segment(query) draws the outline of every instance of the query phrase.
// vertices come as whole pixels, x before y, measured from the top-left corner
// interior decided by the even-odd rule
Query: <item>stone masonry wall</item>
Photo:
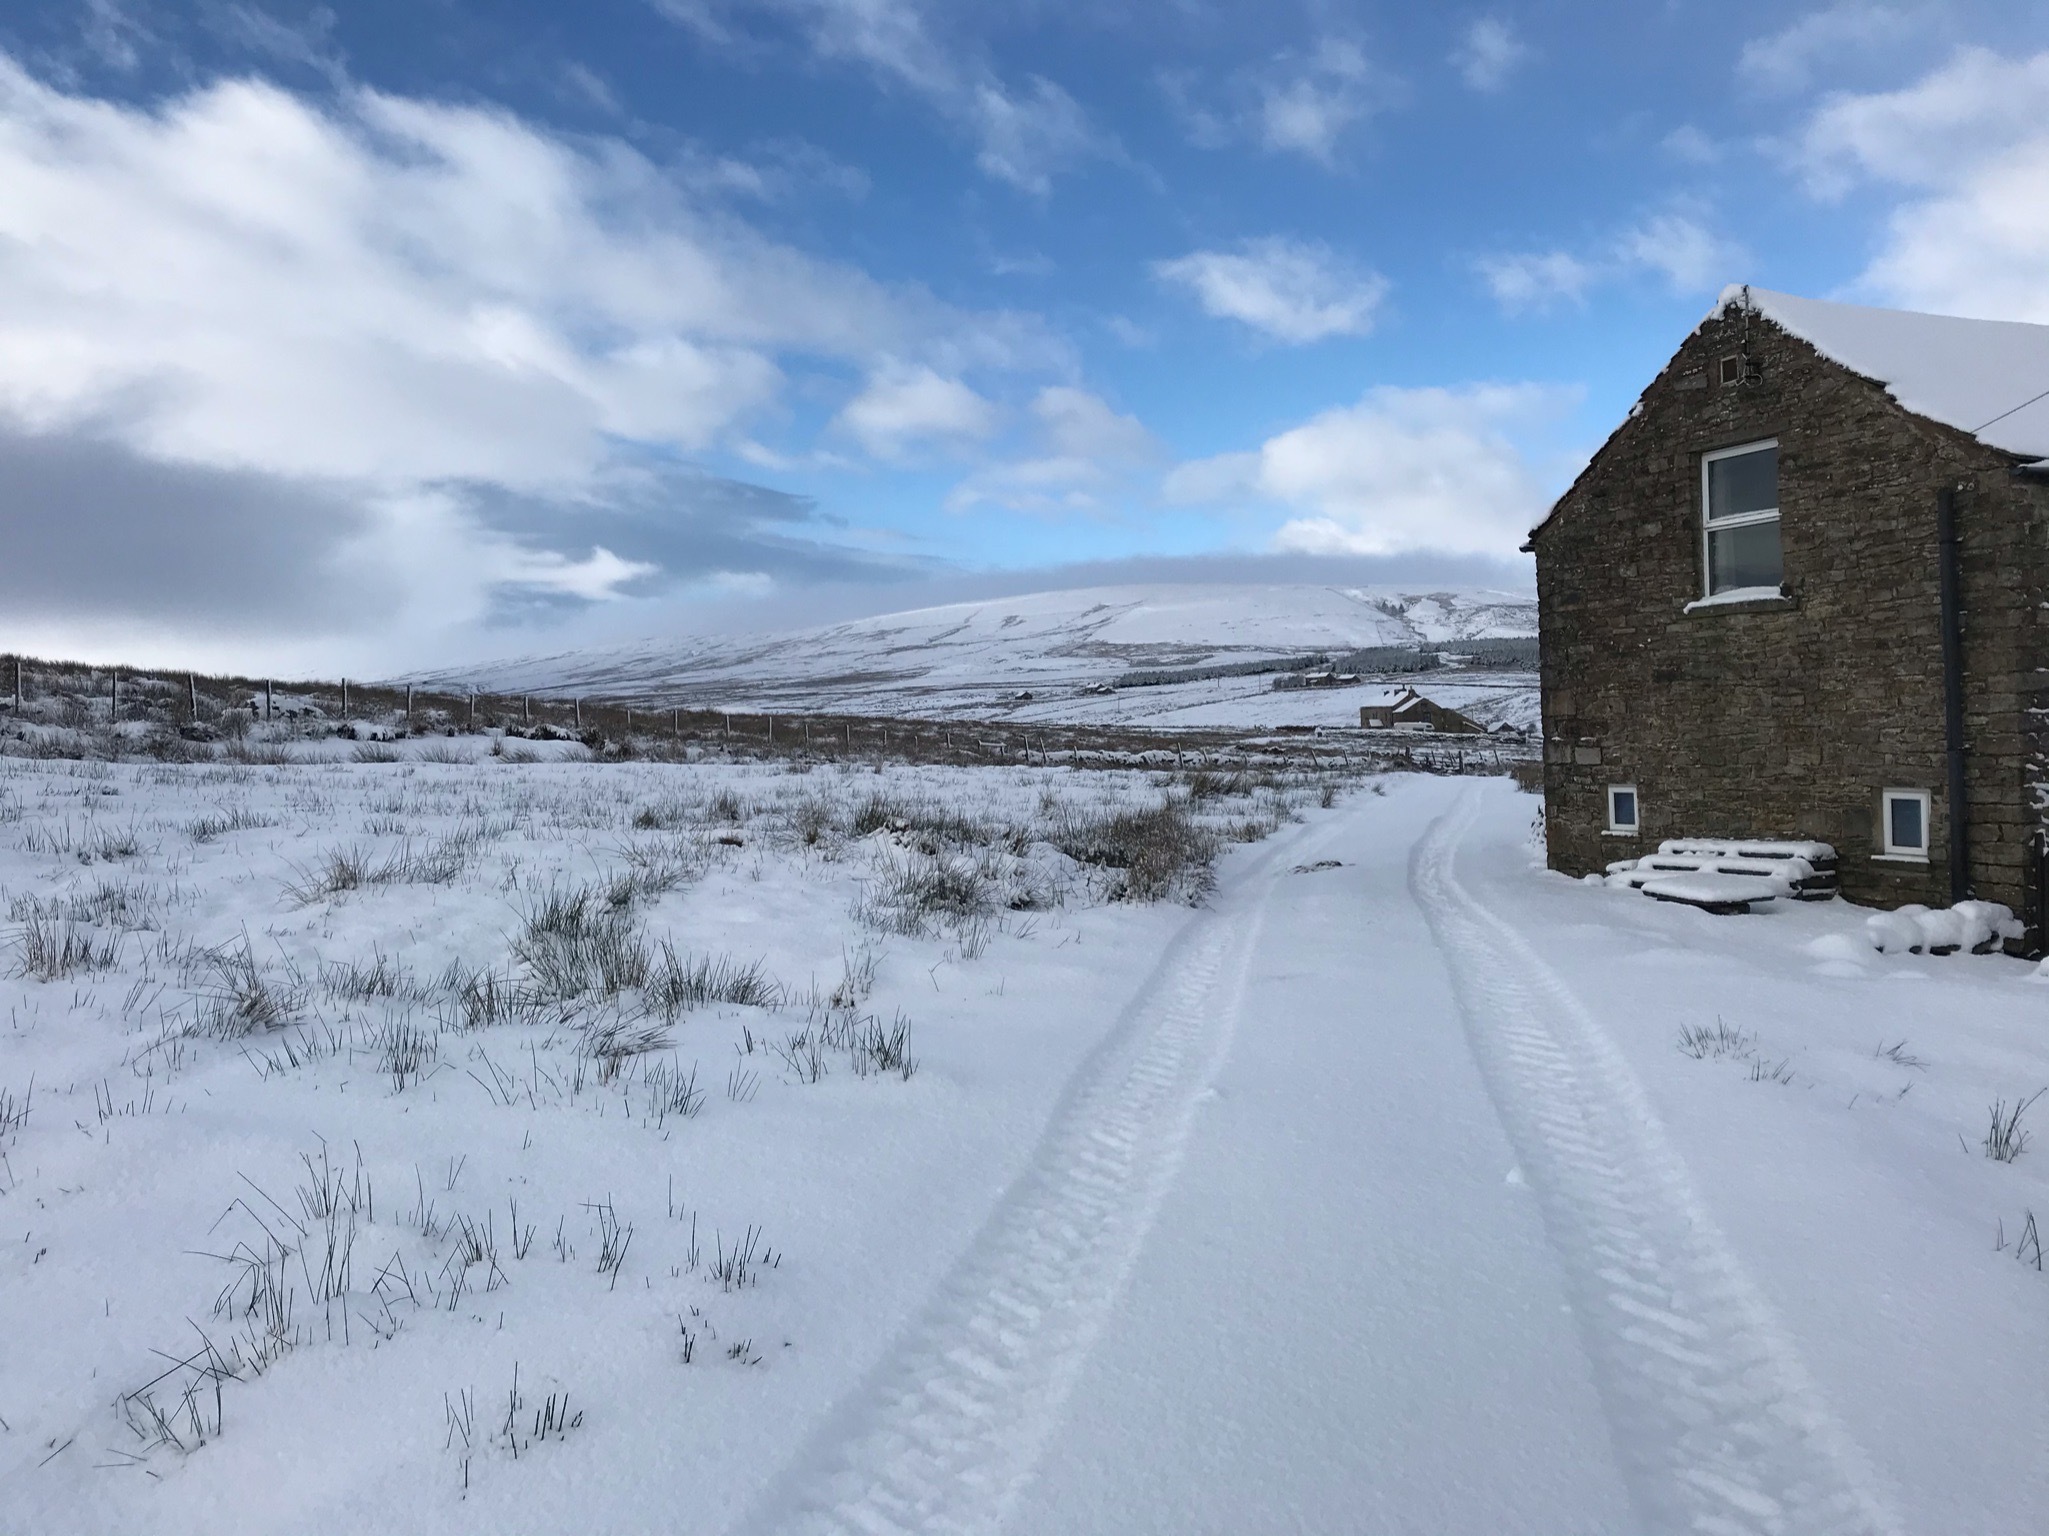
[[[1960,482],[1972,885],[1977,895],[2024,908],[2029,837],[2042,822],[2049,759],[2049,488],[2015,477],[2011,457],[1901,409],[1880,386],[1848,371],[1760,316],[1732,311],[1692,335],[1533,539],[1538,571],[1547,825],[1551,866],[1579,875],[1677,836],[1818,837],[1839,849],[1843,894],[1876,905],[1949,901],[1948,834],[1936,513],[1938,487]],[[1686,611],[1704,593],[1701,455],[1770,437],[1778,440],[1785,598]],[[1881,789],[1920,788],[1932,793],[1931,857],[1925,865],[1878,858]],[[1640,836],[1607,835],[1605,788],[1633,783],[1640,793]],[[1744,382],[1719,383],[1722,358],[1744,358]]]

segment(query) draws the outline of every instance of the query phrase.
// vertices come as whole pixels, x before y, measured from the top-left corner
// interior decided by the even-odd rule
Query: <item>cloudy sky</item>
[[[23,0],[0,13],[0,648],[88,658],[370,673],[668,630],[775,627],[985,593],[1119,578],[1526,581],[1519,539],[1726,282],[1964,314],[2049,321],[2049,9],[2033,3],[1791,5],[1737,0],[1477,7],[1216,0],[987,5],[931,0],[361,0],[333,8],[286,0]]]

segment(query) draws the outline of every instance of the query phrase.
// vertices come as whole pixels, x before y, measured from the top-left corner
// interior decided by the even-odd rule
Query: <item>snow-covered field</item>
[[[1537,633],[1534,597],[1497,591],[1214,584],[1125,586],[1044,593],[893,614],[785,634],[737,638],[669,639],[518,660],[422,676],[423,685],[504,695],[528,693],[755,712],[798,711],[948,718],[998,717],[1072,723],[1265,727],[1289,724],[1358,724],[1357,703],[1340,690],[1308,697],[1275,694],[1266,675],[1090,693],[1133,670],[1192,668],[1376,647],[1459,644],[1494,637],[1526,639]],[[1451,673],[1418,680],[1432,696],[1458,709],[1477,703],[1487,724],[1535,721],[1535,675]]]
[[[0,1104],[0,1532],[872,1530],[2036,1531],[2049,1504],[2049,1290],[2028,1216],[2049,1217],[2049,1149],[1987,1157],[1990,1116],[2049,1083],[2048,988],[2017,960],[1877,954],[1841,902],[1722,920],[1544,873],[1529,837],[1536,802],[1497,780],[1183,782],[1138,772],[504,762],[246,766],[0,761],[0,893],[7,915]],[[1222,837],[1216,886],[1205,893],[1202,831]]]
[[[1148,774],[511,763],[476,753],[477,762],[176,767],[0,760],[0,899],[6,907],[0,1204],[11,1238],[1,1259],[0,1527],[10,1531],[340,1529],[479,1521],[500,1529],[651,1528],[658,1507],[688,1528],[726,1525],[787,1457],[793,1432],[846,1390],[932,1289],[1031,1149],[1052,1102],[1203,888],[1203,866],[1144,816],[1168,798]],[[1195,818],[1224,837],[1260,837],[1319,794],[1313,782],[1207,782]],[[546,1433],[549,1394],[569,1404],[567,1435]]]
[[[1127,725],[1144,729],[1209,728],[1256,731],[1286,726],[1358,729],[1361,703],[1393,686],[1406,685],[1490,728],[1505,725],[1534,732],[1540,724],[1540,693],[1535,673],[1448,668],[1415,675],[1363,679],[1358,685],[1308,689],[1274,690],[1271,676],[1228,677],[1118,690],[1113,694],[1067,696],[1011,702],[1002,711],[1004,719],[1096,725]]]

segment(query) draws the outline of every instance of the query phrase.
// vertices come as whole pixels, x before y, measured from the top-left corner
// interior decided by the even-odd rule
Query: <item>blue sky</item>
[[[2022,4],[1417,6],[1196,4],[976,7],[901,0],[589,0],[588,4],[91,2],[11,8],[0,39],[0,481],[25,535],[0,580],[0,645],[95,657],[375,670],[680,628],[768,627],[990,592],[1127,577],[1521,582],[1519,538],[1728,280],[1862,301],[2049,322],[2049,12]]]

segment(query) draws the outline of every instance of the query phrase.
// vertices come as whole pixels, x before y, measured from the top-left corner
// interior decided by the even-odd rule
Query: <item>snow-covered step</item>
[[[1745,840],[1708,839],[1668,839],[1660,842],[1659,854],[1687,854],[1711,857],[1729,856],[1762,859],[1803,859],[1818,868],[1834,866],[1837,859],[1836,850],[1829,844],[1814,841],[1757,839]]]
[[[1671,839],[1662,842],[1657,853],[1611,863],[1606,869],[1610,883],[1642,889],[1647,882],[1663,877],[1695,873],[1751,878],[1769,882],[1776,892],[1804,900],[1828,899],[1837,890],[1836,853],[1830,845],[1810,841]]]
[[[1688,856],[1718,860],[1730,858],[1752,861],[1770,861],[1787,865],[1804,862],[1808,871],[1796,882],[1793,894],[1802,899],[1824,899],[1836,893],[1838,854],[1831,844],[1810,840],[1746,839],[1670,839],[1660,842],[1658,856]]]
[[[1671,876],[1700,873],[1747,879],[1781,893],[1792,894],[1798,883],[1814,873],[1803,861],[1654,854],[1609,865],[1608,872],[1611,882],[1641,889],[1647,882]]]
[[[1774,900],[1783,890],[1777,883],[1764,881],[1754,876],[1711,872],[1694,872],[1665,875],[1645,881],[1638,887],[1645,895],[1657,900],[1693,906],[1712,913],[1730,915],[1749,912],[1755,904]]]

